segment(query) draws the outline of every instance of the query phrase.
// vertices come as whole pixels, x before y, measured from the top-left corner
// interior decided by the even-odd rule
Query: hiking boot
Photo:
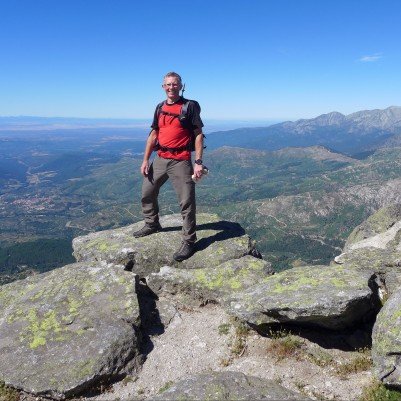
[[[160,224],[159,223],[156,225],[149,225],[147,224],[139,230],[133,233],[133,236],[136,238],[144,237],[158,232],[162,230],[162,228]]]
[[[191,242],[183,241],[180,247],[177,252],[175,252],[173,256],[174,260],[179,261],[179,262],[189,258],[194,253],[195,249],[195,244]]]

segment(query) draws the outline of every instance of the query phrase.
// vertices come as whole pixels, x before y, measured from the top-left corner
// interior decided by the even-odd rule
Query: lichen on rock
[[[335,258],[335,262],[342,265],[351,270],[357,270],[361,272],[366,272],[372,275],[380,276],[382,291],[385,295],[381,297],[383,302],[394,292],[401,283],[401,205],[393,205],[381,209],[371,216],[363,223],[355,229],[348,239],[343,252]]]
[[[0,341],[0,377],[9,385],[36,394],[42,394],[60,398],[78,393],[101,380],[122,374],[138,365],[140,340],[139,331],[139,307],[135,289],[135,276],[116,267],[102,268],[92,264],[76,263],[44,274],[35,276],[0,287],[0,330],[2,334]],[[13,294],[13,303],[8,297]]]
[[[348,238],[344,248],[345,251],[355,246],[355,244],[359,243],[369,238],[375,237],[386,232],[392,228],[397,222],[401,221],[401,204],[395,204],[380,209],[361,224],[354,229]]]
[[[229,311],[236,316],[261,329],[266,325],[277,323],[288,323],[302,325],[313,325],[335,330],[340,330],[354,325],[376,312],[375,295],[369,287],[368,282],[369,275],[364,275],[359,272],[348,270],[340,266],[306,266],[291,269],[265,278],[262,282],[234,295],[230,301]]]
[[[309,398],[286,389],[272,380],[264,380],[258,377],[248,376],[239,372],[213,372],[205,374],[193,375],[171,386],[160,394],[150,399],[153,400],[189,400],[265,400],[288,401],[309,400]]]
[[[270,263],[250,255],[247,255],[237,259],[233,259],[217,265],[201,269],[178,269],[167,266],[162,267],[159,272],[150,274],[147,278],[147,283],[150,289],[157,294],[169,294],[190,295],[193,299],[203,301],[213,301],[223,303],[235,293],[258,283],[266,277],[272,275],[274,271],[271,267]]]
[[[372,356],[374,364],[374,370],[378,379],[383,381],[387,385],[401,389],[401,362],[400,358],[401,352],[401,286],[397,291],[391,296],[377,316],[376,322],[373,329],[372,340]]]
[[[382,284],[389,298],[378,318],[375,328],[374,351],[378,375],[392,385],[398,385],[400,379],[390,369],[397,364],[401,334],[398,329],[401,317],[398,288],[401,283],[401,231],[397,218],[399,211],[395,208],[390,214],[382,212],[385,221],[381,226],[379,214],[352,235],[343,254],[331,266],[302,266],[274,274],[269,263],[261,259],[253,242],[239,224],[222,220],[216,215],[198,214],[198,239],[196,253],[190,258],[180,263],[173,260],[172,256],[180,244],[182,219],[180,215],[165,216],[160,220],[164,230],[147,237],[135,239],[132,234],[144,224],[137,223],[126,227],[94,233],[73,240],[74,253],[79,262],[50,272],[0,287],[0,378],[10,385],[28,392],[62,398],[78,394],[103,380],[109,380],[134,371],[140,364],[141,329],[157,320],[160,325],[168,325],[171,320],[179,315],[177,304],[189,305],[192,301],[204,304],[210,301],[218,303],[232,315],[263,333],[276,323],[334,330],[353,329],[376,315],[380,307],[378,296]],[[248,395],[256,399],[270,399],[298,399],[284,390],[248,377],[230,375],[214,375],[193,378],[181,385],[174,385],[162,394],[173,398],[203,396],[236,397]],[[140,316],[144,317],[142,328]]]
[[[172,255],[179,247],[182,240],[182,215],[171,215],[163,216],[160,221],[163,227],[162,231],[143,238],[134,238],[132,234],[142,226],[142,222],[118,229],[108,230],[87,235],[73,239],[74,254],[78,261],[92,261],[103,262],[127,267],[137,274],[144,276],[157,272],[165,265],[188,269],[199,269],[217,265],[232,259],[236,259],[249,254],[256,254],[255,245],[239,224],[221,220],[217,215],[199,213],[197,217],[197,232],[198,240],[196,244],[196,253],[190,258],[182,262],[175,262]]]

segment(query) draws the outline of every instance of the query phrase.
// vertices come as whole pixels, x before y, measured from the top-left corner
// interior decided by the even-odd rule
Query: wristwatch
[[[195,164],[202,165],[203,163],[202,159],[198,159],[194,161]]]

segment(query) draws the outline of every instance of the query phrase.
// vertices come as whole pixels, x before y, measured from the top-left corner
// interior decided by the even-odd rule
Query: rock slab
[[[229,312],[262,331],[265,325],[280,323],[300,325],[311,325],[334,330],[340,330],[353,326],[377,312],[378,306],[377,298],[369,286],[369,275],[349,270],[341,266],[304,266],[285,271],[261,279],[260,283],[234,295],[231,300],[228,308]]]
[[[103,231],[75,238],[73,242],[74,255],[78,261],[101,261],[122,266],[141,276],[145,276],[159,271],[161,267],[166,265],[186,269],[199,269],[217,265],[232,259],[236,259],[249,254],[259,256],[252,242],[241,226],[237,223],[223,221],[215,214],[197,214],[197,232],[198,240],[196,244],[196,253],[190,258],[182,262],[173,261],[173,254],[180,246],[182,239],[181,229],[182,225],[182,218],[179,214],[163,216],[160,220],[163,230],[159,232],[143,238],[134,238],[132,234],[143,226],[143,221],[123,228]]]
[[[45,395],[60,399],[77,394],[103,380],[109,379],[135,370],[141,359],[139,351],[140,337],[138,330],[140,322],[140,312],[135,289],[135,275],[114,267],[103,267],[82,263],[75,263],[53,271],[9,284],[0,287],[0,380],[13,387],[38,395]]]
[[[152,291],[159,295],[164,294],[182,296],[186,295],[190,298],[204,302],[212,301],[223,304],[235,293],[243,290],[258,283],[264,278],[274,273],[270,263],[250,255],[247,255],[240,258],[230,260],[219,265],[202,269],[179,269],[167,266],[163,266],[158,273],[152,273],[147,278],[147,284]]]
[[[400,231],[401,215],[401,204],[396,204],[380,209],[365,221],[354,229],[348,238],[344,247],[344,251],[363,248],[372,247],[383,249],[391,247],[399,229]]]
[[[372,357],[374,365],[374,370],[378,379],[383,381],[387,385],[401,389],[401,287],[397,292],[393,294],[385,304],[377,316],[376,322],[373,329],[372,340]]]
[[[343,253],[335,258],[335,262],[347,267],[350,270],[354,270],[362,272],[369,272],[376,277],[376,282],[379,288],[379,296],[384,303],[401,285],[401,205],[397,204],[391,206],[385,207],[379,210],[371,216],[364,222],[353,230],[345,245]]]
[[[270,380],[264,380],[258,377],[248,376],[239,372],[228,372],[214,372],[192,376],[179,382],[155,397],[151,398],[153,400],[178,400],[260,400],[293,401],[310,400],[310,399],[295,393]]]

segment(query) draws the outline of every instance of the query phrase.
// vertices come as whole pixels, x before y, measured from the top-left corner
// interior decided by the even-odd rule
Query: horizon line
[[[323,115],[334,113],[339,113],[345,115],[353,114],[357,112],[364,111],[385,110],[393,108],[401,108],[401,106],[393,105],[383,108],[362,109],[346,114],[334,110],[315,115],[315,117],[253,117],[231,118],[202,118],[206,121],[225,122],[252,122],[293,121],[301,119],[308,119],[317,117]],[[125,121],[148,122],[153,120],[153,117],[87,117],[65,116],[50,116],[28,115],[21,114],[19,115],[0,115],[0,119],[43,119],[70,120],[101,121]]]

